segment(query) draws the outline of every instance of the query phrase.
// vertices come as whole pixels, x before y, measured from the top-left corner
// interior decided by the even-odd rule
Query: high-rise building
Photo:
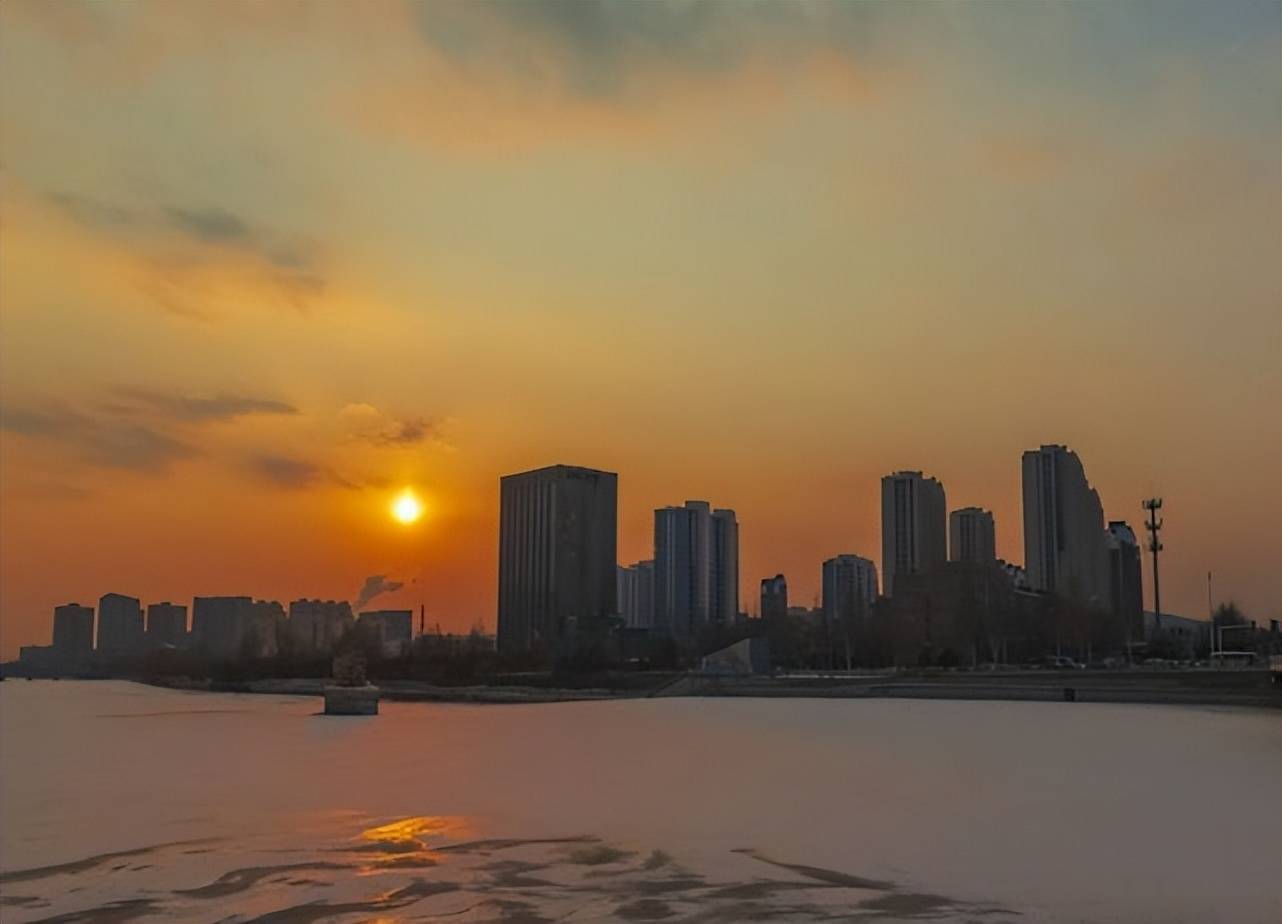
[[[1122,620],[1132,641],[1143,640],[1143,609],[1141,551],[1136,537],[1130,526],[1124,521],[1109,521],[1105,543],[1108,560],[1109,595],[1110,611]]]
[[[733,625],[739,619],[739,552],[738,527],[735,512],[729,509],[717,509],[712,512],[711,525],[712,529],[710,616],[714,623],[725,626]]]
[[[901,471],[882,477],[882,577],[885,595],[893,596],[895,575],[925,572],[946,561],[947,550],[946,500],[943,485],[933,477],[926,477],[919,471]]]
[[[824,561],[822,568],[822,605],[825,621],[830,625],[844,624],[865,617],[876,601],[878,592],[876,566],[872,560],[853,554],[842,554]]]
[[[172,646],[177,647],[184,643],[187,633],[187,606],[168,602],[150,604],[147,609],[146,638],[149,646],[154,647]]]
[[[94,650],[94,608],[73,603],[69,603],[55,607],[52,636],[52,647],[58,655],[72,657],[89,655]]]
[[[247,596],[227,597],[195,597],[193,603],[191,634],[192,647],[210,657],[228,659],[271,656],[277,653],[277,629],[283,627],[285,616],[283,607],[277,601],[257,601]]]
[[[726,509],[713,510],[707,502],[690,500],[680,507],[673,506],[655,509],[654,607],[656,629],[681,640],[693,639],[707,624],[730,625],[738,619],[738,532],[734,511]]]
[[[98,609],[98,632],[97,647],[100,653],[108,655],[130,654],[143,650],[144,622],[140,602],[137,598],[110,592],[100,598]]]
[[[764,619],[783,619],[789,614],[787,580],[782,574],[777,574],[771,578],[762,579],[760,586],[760,616]]]
[[[638,562],[629,566],[618,566],[617,573],[616,598],[620,617],[628,628],[649,629],[654,626],[654,560]]]
[[[339,641],[355,623],[350,602],[344,601],[299,599],[289,603],[289,636],[296,651],[301,655],[330,655]]]
[[[500,484],[500,533],[498,623],[498,646],[501,653],[536,651],[555,653],[571,650],[577,638],[603,628],[616,610],[616,564],[617,474],[560,464],[548,467],[503,477]]]
[[[1099,494],[1090,486],[1079,457],[1063,445],[1044,445],[1038,449],[1026,451],[1022,458],[1025,565],[1031,586],[1036,590],[1056,593],[1092,606],[1106,607],[1108,603],[1104,519]]]
[[[385,655],[394,656],[401,655],[407,652],[413,640],[413,610],[376,610],[361,612],[357,621],[358,627],[369,629],[382,647]]]
[[[191,639],[193,648],[207,656],[229,658],[239,653],[249,620],[248,614],[253,600],[249,596],[198,597],[193,600]]]
[[[976,507],[966,507],[951,512],[949,516],[949,560],[976,563],[994,563],[996,559],[994,518],[992,512]]]

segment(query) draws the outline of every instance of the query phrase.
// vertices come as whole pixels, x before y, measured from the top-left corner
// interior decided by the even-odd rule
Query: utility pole
[[[1159,537],[1159,533],[1164,521],[1158,517],[1158,511],[1162,506],[1162,498],[1151,498],[1143,501],[1142,506],[1148,513],[1149,519],[1145,526],[1150,535],[1147,547],[1152,555],[1154,597],[1155,631],[1161,631],[1160,583],[1159,576],[1159,552],[1164,548]]]

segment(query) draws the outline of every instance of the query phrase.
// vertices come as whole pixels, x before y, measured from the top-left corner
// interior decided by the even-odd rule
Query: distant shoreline
[[[1220,671],[1120,672],[1116,671],[1016,672],[1005,674],[952,673],[937,675],[857,674],[812,674],[771,677],[757,676],[667,675],[649,689],[573,689],[515,686],[438,686],[416,681],[391,681],[377,684],[385,701],[491,704],[537,704],[665,697],[912,699],[1146,704],[1282,708],[1282,689],[1272,685],[1268,670],[1234,670]],[[137,682],[164,688],[190,691],[319,696],[331,681],[317,678],[278,679],[225,682],[179,678],[134,678]]]

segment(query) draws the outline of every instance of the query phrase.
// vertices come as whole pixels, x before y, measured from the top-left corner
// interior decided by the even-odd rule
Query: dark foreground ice
[[[325,718],[312,699],[183,693],[121,683],[5,682],[0,691],[0,920],[7,922],[249,921],[300,924],[322,921],[636,921],[1277,922],[1282,908],[1282,726],[1273,713],[1181,707],[889,701],[687,699],[516,706],[385,705],[379,718]]]

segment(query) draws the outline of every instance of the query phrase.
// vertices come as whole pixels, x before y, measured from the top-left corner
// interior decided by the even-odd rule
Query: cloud
[[[175,420],[191,422],[222,421],[255,414],[295,415],[300,413],[295,406],[279,400],[242,395],[220,394],[208,397],[173,394],[147,388],[131,386],[119,386],[112,390],[115,394]]]
[[[396,418],[367,403],[350,403],[342,408],[338,414],[352,427],[356,438],[379,446],[405,446],[440,439],[440,427],[437,421],[424,417]]]
[[[250,241],[254,236],[244,220],[229,212],[219,209],[196,210],[172,207],[164,210],[172,226],[200,239],[213,242],[239,241]]]
[[[358,610],[379,595],[398,591],[404,586],[403,582],[389,580],[388,575],[373,575],[366,578],[356,598],[354,609]]]
[[[328,285],[319,248],[307,238],[274,232],[226,209],[215,207],[162,206],[128,207],[100,199],[62,190],[46,192],[43,197],[71,222],[118,247],[141,270],[139,287],[156,303],[173,313],[194,317],[208,317],[207,304],[222,300],[228,289],[268,286],[293,307],[304,310]]]
[[[328,479],[328,474],[325,469],[313,463],[286,456],[271,454],[260,454],[251,458],[248,463],[250,471],[263,480],[277,487],[296,490],[310,487]]]
[[[7,407],[0,410],[0,429],[13,433],[63,444],[82,460],[99,467],[155,473],[164,471],[175,461],[195,455],[196,449],[163,431],[144,424],[107,418],[96,418],[68,409],[46,410],[27,408]]]

